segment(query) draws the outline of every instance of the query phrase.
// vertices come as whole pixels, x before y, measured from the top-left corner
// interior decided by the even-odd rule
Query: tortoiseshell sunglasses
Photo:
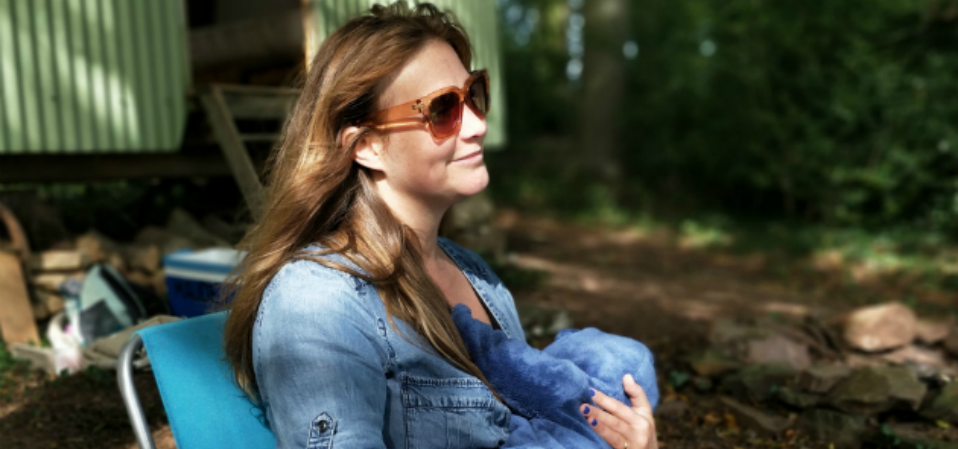
[[[484,119],[490,108],[489,81],[487,71],[483,69],[473,72],[462,88],[448,87],[438,90],[416,100],[404,103],[372,114],[359,125],[385,129],[422,123],[422,118],[415,116],[422,113],[433,137],[438,140],[443,140],[459,132],[462,122],[463,104],[467,105],[480,119]]]

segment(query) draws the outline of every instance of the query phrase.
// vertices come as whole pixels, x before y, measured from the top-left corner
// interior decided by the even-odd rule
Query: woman
[[[479,256],[437,236],[441,216],[456,202],[483,189],[489,181],[482,150],[488,104],[488,79],[483,72],[468,72],[472,50],[464,32],[453,18],[424,3],[411,10],[402,1],[388,7],[378,6],[329,35],[312,61],[303,93],[287,125],[284,140],[270,160],[265,216],[243,240],[248,253],[232,286],[235,293],[225,331],[225,349],[238,383],[264,406],[268,421],[282,448],[345,447],[495,447],[505,443],[510,413],[472,362],[451,318],[451,305],[465,304],[476,318],[518,339],[524,338],[511,296]],[[596,431],[614,447],[655,447],[651,413],[640,405],[634,410],[600,393],[585,420],[596,420]],[[642,395],[634,384],[624,383],[632,398]]]

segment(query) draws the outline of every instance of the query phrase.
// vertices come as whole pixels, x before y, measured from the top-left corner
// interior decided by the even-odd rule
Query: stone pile
[[[674,385],[678,379],[703,392],[716,391],[721,394],[720,404],[735,418],[739,425],[759,433],[776,434],[790,428],[802,429],[816,439],[842,447],[858,447],[864,441],[881,445],[895,440],[909,442],[915,447],[958,447],[958,323],[953,319],[926,320],[918,318],[911,309],[901,303],[888,303],[854,310],[846,315],[822,321],[811,318],[795,323],[771,321],[746,324],[721,319],[712,326],[709,347],[687,359],[694,376],[671,372]]]

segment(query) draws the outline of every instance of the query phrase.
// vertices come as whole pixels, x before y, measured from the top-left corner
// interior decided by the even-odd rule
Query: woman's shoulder
[[[303,251],[282,266],[273,277],[264,290],[260,310],[261,317],[268,309],[270,314],[288,316],[307,316],[319,313],[326,315],[348,314],[360,310],[368,311],[363,299],[364,281],[345,271],[320,262],[328,262],[350,269],[354,269],[346,258],[338,255],[315,255],[309,258],[302,257],[316,252]]]

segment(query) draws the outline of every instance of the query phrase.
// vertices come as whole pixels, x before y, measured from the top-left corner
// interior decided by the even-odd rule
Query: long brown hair
[[[231,310],[224,329],[224,348],[239,386],[256,399],[258,390],[252,360],[252,331],[263,292],[274,275],[289,261],[305,258],[348,273],[375,285],[384,303],[392,329],[396,329],[393,317],[403,320],[423,336],[442,357],[488,384],[472,360],[451,318],[445,296],[425,271],[418,241],[412,230],[399,222],[378,195],[368,169],[353,161],[354,146],[374,129],[364,128],[346,144],[340,143],[341,131],[379,109],[380,97],[390,79],[430,41],[448,42],[468,70],[471,60],[471,46],[465,32],[452,15],[424,2],[412,9],[401,0],[389,6],[375,5],[367,14],[351,20],[326,38],[311,62],[301,96],[286,125],[282,141],[268,161],[264,218],[254,225],[239,246],[249,252],[226,287],[224,295],[232,294]],[[359,271],[321,256],[338,253],[359,268]],[[304,254],[300,249],[312,243],[320,243],[323,251]]]

